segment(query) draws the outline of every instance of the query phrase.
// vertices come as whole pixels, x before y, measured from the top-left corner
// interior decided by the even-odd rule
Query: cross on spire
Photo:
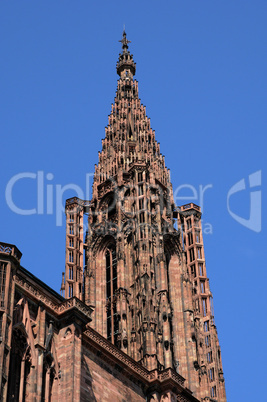
[[[128,43],[131,43],[131,41],[129,41],[126,37],[126,33],[124,28],[123,32],[123,36],[121,40],[118,41],[122,43],[122,47],[124,53],[125,52],[128,50]]]

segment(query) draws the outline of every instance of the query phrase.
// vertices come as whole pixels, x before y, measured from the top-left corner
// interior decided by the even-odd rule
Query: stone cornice
[[[22,254],[20,251],[15,245],[7,243],[1,242],[0,243],[0,256],[2,253],[3,257],[10,257],[14,258],[16,262],[20,262],[21,256],[22,258]]]
[[[150,381],[150,373],[149,371],[119,349],[105,338],[88,326],[87,329],[83,332],[83,336],[84,340],[90,343],[94,343],[96,349],[100,350],[103,354],[107,354],[114,362],[114,365],[119,364],[126,367],[134,373],[140,379],[144,381]]]
[[[104,360],[116,367],[120,367],[120,371],[124,373],[125,375],[135,379],[141,381],[146,392],[149,392],[153,390],[165,390],[170,388],[173,389],[175,388],[180,395],[184,395],[186,401],[198,402],[198,401],[187,388],[184,387],[185,379],[171,368],[166,369],[161,371],[157,370],[149,371],[139,363],[134,360],[111,343],[90,327],[88,327],[83,333],[83,341],[98,355],[105,356]]]
[[[59,294],[57,298],[56,295],[49,292],[49,288],[47,289],[43,287],[39,284],[35,283],[34,279],[28,277],[25,273],[18,270],[15,279],[14,277],[16,286],[18,286],[23,290],[26,295],[30,296],[31,299],[35,299],[37,302],[41,302],[48,308],[56,313],[57,313],[58,306],[64,299]]]
[[[69,299],[65,299],[58,295],[58,299],[53,293],[49,294],[49,288],[45,289],[41,287],[36,284],[25,275],[21,272],[18,272],[15,279],[16,286],[20,287],[26,295],[33,300],[38,303],[43,303],[46,309],[50,311],[55,317],[55,318],[59,319],[67,314],[75,312],[86,323],[90,322],[91,318],[92,308],[86,305],[81,301],[75,297]],[[51,289],[52,293],[54,291]]]

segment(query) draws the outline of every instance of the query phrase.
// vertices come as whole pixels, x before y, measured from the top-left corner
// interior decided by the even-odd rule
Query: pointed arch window
[[[115,196],[113,193],[112,196],[109,201],[108,204],[108,219],[109,219],[115,215],[116,213],[116,203]]]
[[[6,264],[4,263],[0,263],[0,307],[4,307],[5,305],[5,297],[6,279]]]
[[[73,267],[69,267],[69,279],[72,280],[73,280]]]
[[[73,284],[69,284],[69,298],[73,297]]]
[[[69,250],[69,262],[73,263],[74,261],[74,257],[72,249],[70,252]]]
[[[118,318],[116,306],[116,302],[115,293],[117,289],[117,264],[116,251],[114,245],[113,247],[108,248],[105,255],[106,259],[106,287],[107,309],[107,336],[108,340],[115,344],[117,339],[118,329]]]

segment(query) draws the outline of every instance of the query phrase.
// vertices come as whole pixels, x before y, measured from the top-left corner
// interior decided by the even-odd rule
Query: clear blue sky
[[[197,199],[192,200],[199,204],[200,186],[211,185],[204,194],[203,225],[208,229],[204,239],[207,268],[211,289],[214,295],[215,317],[221,344],[228,402],[263,400],[262,394],[266,392],[266,207],[266,141],[267,1],[261,1],[135,1],[23,1],[0,1],[0,69],[1,85],[0,108],[1,117],[0,240],[16,244],[23,254],[22,265],[59,292],[65,256],[65,220],[62,226],[57,226],[55,209],[56,185],[63,186],[73,183],[85,191],[86,173],[93,172],[115,94],[117,77],[115,68],[120,48],[120,40],[124,23],[137,67],[136,77],[138,81],[141,100],[147,107],[147,112],[172,176],[173,188],[188,184],[197,191]],[[25,172],[34,175],[44,171],[44,213],[25,216],[13,212],[5,201],[5,190],[13,176]],[[14,204],[23,209],[37,208],[37,180],[29,177],[15,182],[12,193]],[[189,198],[176,202],[181,205],[192,199],[192,190],[180,187],[178,194]],[[54,197],[54,212],[48,215],[46,197],[50,190]],[[227,195],[232,187],[242,179],[239,190],[231,195],[229,205],[232,217],[227,208]],[[258,173],[250,182],[258,186],[249,189],[249,176],[258,171],[262,172],[261,181]],[[75,193],[69,189],[63,196],[63,201]],[[262,191],[262,210],[258,203]],[[39,212],[43,209],[39,199]],[[248,220],[240,222],[239,217]]]

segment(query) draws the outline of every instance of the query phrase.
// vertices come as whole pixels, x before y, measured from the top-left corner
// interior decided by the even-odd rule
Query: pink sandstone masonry
[[[138,83],[134,78],[136,66],[128,49],[128,41],[124,31],[117,69],[119,77],[116,94],[106,128],[98,163],[95,167],[92,200],[82,200],[74,197],[66,201],[66,255],[60,295],[46,285],[20,265],[21,253],[13,244],[0,243],[0,377],[1,401],[65,401],[127,402],[148,401],[184,401],[226,402],[221,356],[204,253],[200,208],[192,203],[181,206],[175,205],[170,175],[145,109],[139,98]],[[89,229],[84,233],[86,222]]]

